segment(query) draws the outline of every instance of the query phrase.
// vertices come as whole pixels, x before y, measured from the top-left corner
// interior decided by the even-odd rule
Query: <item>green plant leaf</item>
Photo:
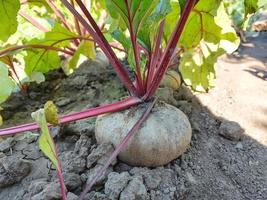
[[[1,115],[0,116],[0,126],[4,125],[3,124],[3,119]]]
[[[20,8],[20,1],[18,0],[2,0],[0,3],[0,24],[1,28],[0,35],[0,40],[5,41],[9,38],[9,36],[16,32],[18,24],[17,19],[18,12]]]
[[[185,83],[190,86],[195,90],[201,92],[207,92],[210,88],[214,87],[214,81],[216,76],[215,73],[215,64],[219,56],[223,54],[225,50],[221,49],[220,49],[213,51],[208,47],[208,44],[203,43],[201,46],[190,51],[185,52],[182,56],[179,68],[182,74]]]
[[[41,130],[41,135],[39,138],[39,146],[41,150],[50,160],[57,169],[60,167],[59,162],[57,156],[55,145],[51,136],[46,119],[45,112],[45,110],[44,109],[40,109],[35,112],[32,113],[32,118],[36,121],[39,126]]]
[[[145,20],[144,18],[143,24],[138,35],[138,39],[142,41],[145,45],[144,48],[148,49],[150,52],[155,40],[156,34],[158,31],[159,25],[162,20],[172,11],[172,7],[169,0],[160,0],[155,8],[151,13]],[[169,27],[169,25],[167,21],[166,23],[166,27]],[[177,20],[177,16],[179,15],[178,13],[175,20]]]
[[[202,39],[208,42],[215,43],[215,44],[220,42],[220,36],[222,28],[217,25],[214,19],[215,17],[221,1],[217,0],[200,0],[197,4],[194,9],[190,15],[183,32],[181,38],[179,42],[179,45],[185,48],[192,48],[197,46]]]
[[[255,13],[258,9],[259,8],[258,5],[258,0],[244,0],[245,12],[245,16],[249,15],[247,14]]]
[[[82,41],[72,57],[70,59],[68,64],[68,67],[65,67],[64,71],[68,74],[72,73],[74,69],[75,69],[84,61],[88,59],[92,59],[95,60],[96,58],[96,54],[95,49],[94,42],[90,41],[84,41],[86,40]]]
[[[31,7],[36,6],[41,7],[45,7],[47,11],[51,12],[52,11],[50,7],[47,3],[46,0],[27,0],[27,4]]]
[[[53,125],[58,125],[59,123],[59,119],[57,107],[55,105],[52,101],[49,101],[45,103],[44,107],[45,115],[47,122]]]
[[[31,77],[32,73],[35,72],[39,72],[46,73],[52,70],[58,69],[60,66],[61,61],[59,56],[57,52],[53,51],[43,50],[36,49],[32,50],[28,50],[27,52],[27,56],[25,58],[25,71],[27,75]]]
[[[177,20],[178,21],[180,14],[181,10],[180,6],[177,2],[173,3],[172,1],[171,6],[172,11],[166,16],[165,21],[164,34],[165,43],[167,43],[167,41],[171,35],[173,30],[174,30]]]
[[[129,1],[130,14],[128,13],[126,1],[122,0],[106,0],[106,5],[109,12],[112,17],[118,20],[123,19],[129,31],[131,29],[130,26],[132,26],[134,34],[137,35],[140,33],[139,38],[146,44],[150,43],[150,39],[149,37],[150,33],[156,34],[150,29],[149,29],[152,25],[160,23],[158,22],[167,14],[164,12],[168,12],[170,8],[168,5],[169,0],[148,0],[144,1],[140,0],[135,0]],[[129,21],[130,18],[130,23]]]
[[[52,70],[60,68],[61,60],[59,56],[58,52],[44,49],[31,49],[27,51],[27,55],[25,58],[25,71],[28,76],[31,76],[33,72],[39,72],[46,73]],[[56,24],[54,28],[50,31],[46,33],[43,39],[35,39],[31,40],[28,44],[34,44],[51,46],[56,47],[68,47],[70,44],[70,40],[68,39],[73,38],[78,36],[76,34],[69,31],[65,28],[60,25],[61,24]]]
[[[8,73],[8,69],[4,63],[0,62],[0,87],[1,85],[0,94],[0,104],[4,102],[10,95],[15,87],[15,83],[13,81],[9,76]]]

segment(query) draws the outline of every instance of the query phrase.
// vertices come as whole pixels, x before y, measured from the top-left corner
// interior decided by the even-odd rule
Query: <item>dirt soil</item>
[[[190,147],[185,154],[163,167],[153,168],[133,167],[116,160],[85,199],[118,199],[122,200],[135,199],[170,200],[175,199],[242,200],[240,199],[262,200],[267,199],[267,74],[267,34],[258,37],[250,39],[249,43],[243,44],[239,51],[232,56],[226,56],[219,60],[217,86],[207,94],[194,94],[185,87],[174,92],[168,88],[162,88],[160,92],[167,102],[178,107],[188,115],[193,128],[193,135]],[[68,113],[99,105],[104,103],[113,102],[127,95],[109,66],[93,61],[83,64],[72,76],[66,77],[60,72],[51,73],[46,82],[39,85],[30,85],[29,94],[14,94],[10,100],[5,104],[2,113],[7,127],[31,121],[30,114],[49,100],[53,100],[57,105],[61,114]],[[41,152],[38,147],[38,132],[29,132],[4,139],[0,144],[0,200],[49,200],[60,199],[60,191],[55,170]],[[54,128],[52,132],[58,147],[68,194],[68,200],[75,200],[85,185],[102,165],[113,150],[111,144],[96,145],[94,134],[94,127],[95,117],[66,125],[60,128]]]

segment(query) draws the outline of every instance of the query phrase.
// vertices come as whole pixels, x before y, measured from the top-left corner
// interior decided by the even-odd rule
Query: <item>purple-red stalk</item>
[[[82,200],[88,191],[90,191],[92,187],[100,177],[101,177],[108,167],[114,160],[123,149],[125,148],[129,141],[137,132],[148,117],[157,100],[158,99],[154,99],[152,103],[148,104],[148,105],[144,112],[140,118],[135,124],[132,128],[120,143],[121,144],[117,145],[114,151],[105,164],[93,178],[91,182],[87,185],[86,186],[85,190],[80,195],[78,200]]]
[[[40,30],[44,32],[48,32],[49,30],[36,20],[32,17],[28,15],[28,14],[21,10],[19,12],[20,17],[21,16],[33,25]]]
[[[75,23],[75,27],[77,32],[81,37],[83,34],[78,20],[73,16],[74,21]],[[74,0],[71,0],[71,3],[73,7],[75,7]]]
[[[67,200],[66,192],[65,187],[64,179],[63,176],[61,163],[59,159],[57,150],[57,146],[54,141],[55,140],[52,140],[54,147],[55,151],[55,155],[58,163],[58,167],[56,167],[57,169],[56,168],[58,178],[59,180],[61,192],[62,198],[62,200]],[[50,131],[49,132],[51,139],[52,137]]]
[[[20,45],[12,47],[7,48],[0,51],[0,56],[4,56],[9,54],[9,53],[17,50],[26,49],[30,49],[35,48],[40,49],[51,50],[61,52],[69,55],[73,55],[73,52],[63,49],[56,47],[45,45],[38,45],[32,44],[30,45]]]
[[[128,19],[130,36],[132,44],[133,50],[136,66],[136,75],[138,90],[143,96],[145,92],[145,89],[143,84],[141,72],[140,65],[140,52],[137,43],[137,39],[135,31],[134,33],[133,22],[133,18],[131,15],[131,10],[130,6],[128,2],[128,0],[125,0],[125,2],[127,9],[127,13],[128,13],[127,17]]]
[[[79,120],[103,114],[111,112],[115,112],[123,110],[135,105],[136,105],[142,102],[142,100],[137,97],[129,97],[127,98],[117,102],[105,105],[100,106],[95,108],[90,108],[80,112],[65,115],[61,117],[60,118],[60,124],[62,124]],[[4,129],[0,129],[0,136],[10,135],[20,133],[24,133],[22,132],[29,131],[38,130],[39,126],[35,123],[31,123],[29,124],[21,125],[9,128]]]
[[[154,74],[157,67],[158,61],[160,54],[162,38],[164,29],[165,20],[163,20],[160,24],[159,32],[158,33],[156,39],[155,47],[153,52],[152,52],[150,65],[148,69],[149,69],[147,79],[147,89],[151,87],[151,82],[154,78]]]
[[[64,15],[57,7],[52,0],[46,0],[46,1],[49,6],[53,11],[55,14],[61,21],[66,28],[67,29],[70,31],[72,30],[70,26],[66,20]],[[75,45],[78,46],[80,45],[78,44],[80,44],[78,40],[74,40]]]
[[[88,23],[67,0],[61,0],[61,1],[65,6],[77,19],[84,27],[103,51],[110,61],[115,71],[120,79],[124,85],[132,95],[136,96],[140,96],[140,95],[136,89],[131,81],[127,72],[110,46],[104,36],[99,29],[97,25],[93,27],[97,30],[94,31]],[[80,0],[76,0],[78,4],[79,1],[79,5],[83,7],[80,8],[86,13],[84,13],[89,21],[91,18],[93,23],[92,26],[96,24],[92,17],[82,2]],[[85,8],[86,9],[82,9],[84,6]],[[98,35],[98,30],[100,31],[99,33]]]
[[[155,94],[156,90],[159,86],[161,79],[162,81],[163,76],[168,68],[168,66],[171,60],[172,56],[175,51],[176,46],[181,36],[188,18],[191,12],[197,1],[198,0],[188,0],[186,3],[185,7],[179,20],[174,30],[165,50],[163,56],[162,56],[157,70],[155,74],[155,78],[152,81],[151,86],[147,92],[144,97],[145,100],[150,98]]]

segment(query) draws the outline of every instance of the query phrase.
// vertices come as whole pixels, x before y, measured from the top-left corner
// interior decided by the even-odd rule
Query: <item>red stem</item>
[[[62,200],[67,200],[67,198],[66,193],[64,180],[62,172],[62,168],[61,163],[58,156],[57,147],[53,139],[52,140],[54,146],[56,159],[57,159],[58,165],[57,170],[56,168],[58,178],[59,180],[62,197]],[[50,131],[49,132],[51,139],[52,137]]]
[[[56,171],[57,171],[57,175],[60,183],[60,187],[62,196],[62,200],[67,200],[67,198],[65,188],[64,179],[62,174],[61,165],[59,170],[58,168]],[[58,164],[60,165],[60,163]]]
[[[136,66],[136,72],[137,84],[139,91],[143,94],[145,93],[145,89],[144,89],[142,81],[142,77],[140,67],[140,60],[139,47],[138,49],[136,34],[134,33],[133,24],[131,16],[130,6],[128,2],[128,0],[125,0],[125,1],[127,8],[128,15],[127,16],[129,24],[130,32],[130,37],[132,42],[134,55]]]
[[[77,32],[81,37],[83,35],[80,27],[79,21],[74,17],[75,27]],[[71,0],[71,3],[73,7],[75,7],[74,2],[74,0]]]
[[[176,46],[181,36],[186,23],[189,16],[193,8],[197,1],[198,0],[188,0],[183,11],[179,21],[178,22],[174,30],[165,50],[160,62],[159,65],[158,69],[153,80],[151,84],[151,86],[147,92],[144,97],[145,100],[150,98],[154,95],[156,90],[159,86],[161,79],[162,81],[163,76],[167,69],[173,54],[175,51]]]
[[[61,21],[66,28],[70,31],[71,31],[71,28],[66,20],[64,15],[57,7],[52,0],[46,0],[47,4],[48,4],[55,14]],[[79,46],[79,42],[78,40],[74,40],[75,45],[78,46]]]
[[[145,121],[148,117],[150,113],[156,102],[156,99],[154,99],[154,101],[148,105],[146,109],[139,120],[138,120],[132,128],[120,143],[121,144],[117,145],[114,151],[105,164],[96,174],[93,178],[91,182],[87,185],[84,191],[80,195],[78,200],[82,200],[86,194],[90,191],[92,187],[96,182],[104,173],[108,167],[118,155],[126,146],[131,138],[137,133],[141,126]]]
[[[88,23],[67,0],[61,0],[61,1],[66,7],[79,21],[89,33],[98,44],[102,50],[106,55],[110,61],[115,71],[122,82],[131,94],[136,96],[140,96],[138,92],[131,81],[127,72],[122,65],[114,52],[111,47],[108,43],[101,31],[88,11],[84,5],[80,0],[76,0],[78,4],[81,8],[89,21],[94,28],[95,32]]]
[[[160,47],[162,40],[163,33],[164,29],[165,20],[163,20],[160,24],[160,26],[159,31],[157,36],[156,41],[155,47],[151,57],[151,62],[149,68],[147,80],[147,89],[149,88],[152,80],[153,80],[155,71],[157,67],[159,55],[160,55]]]
[[[12,77],[15,82],[17,82],[21,90],[22,90],[22,84],[18,75],[16,71],[15,67],[13,63],[13,59],[12,61],[13,57],[12,59],[11,56],[7,56],[8,61],[9,65],[8,65],[10,68],[13,74]],[[13,77],[14,75],[15,77]],[[16,77],[16,79],[14,78]]]
[[[94,108],[87,109],[83,111],[75,113],[65,115],[61,117],[60,118],[60,124],[62,124],[87,118],[107,113],[111,112],[115,112],[123,110],[135,105],[136,105],[142,102],[142,100],[136,97],[128,97],[128,98],[121,100],[121,101],[105,105]],[[18,126],[4,129],[0,129],[0,136],[10,135],[27,131],[39,130],[39,126],[35,123],[31,123],[29,124],[20,125]]]
[[[50,50],[61,52],[62,52],[69,55],[73,55],[73,52],[71,52],[67,50],[51,46],[43,45],[37,45],[31,44],[33,45],[20,45],[12,47],[7,48],[0,51],[0,56],[3,56],[10,53],[10,52],[23,49],[29,49],[34,48]]]
[[[48,29],[41,24],[36,20],[23,11],[21,9],[19,12],[19,16],[20,15],[24,18],[29,22],[40,30],[44,32],[48,32],[50,30]]]

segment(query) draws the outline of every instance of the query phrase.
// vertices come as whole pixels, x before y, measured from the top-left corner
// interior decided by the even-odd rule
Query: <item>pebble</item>
[[[12,156],[8,156],[10,157],[4,157],[0,159],[0,188],[1,188],[12,185],[19,182],[26,176],[30,173],[31,169],[31,167],[30,163],[26,161],[19,158]]]
[[[126,186],[128,183],[130,179],[130,176],[128,172],[124,172],[120,173],[113,172],[108,175],[108,179],[105,185],[105,194],[111,199],[118,199],[119,196],[121,192]]]
[[[231,121],[223,121],[220,126],[219,130],[219,134],[224,137],[230,140],[235,141],[241,140],[244,132],[244,130],[237,122]]]
[[[146,200],[148,197],[147,191],[144,184],[141,176],[138,176],[133,178],[122,192],[120,196],[119,200]]]
[[[243,150],[243,146],[242,142],[238,142],[235,146],[236,150],[237,149]]]
[[[0,143],[0,152],[6,152],[8,151],[14,146],[15,142],[14,138],[12,137],[10,137],[4,140]]]

